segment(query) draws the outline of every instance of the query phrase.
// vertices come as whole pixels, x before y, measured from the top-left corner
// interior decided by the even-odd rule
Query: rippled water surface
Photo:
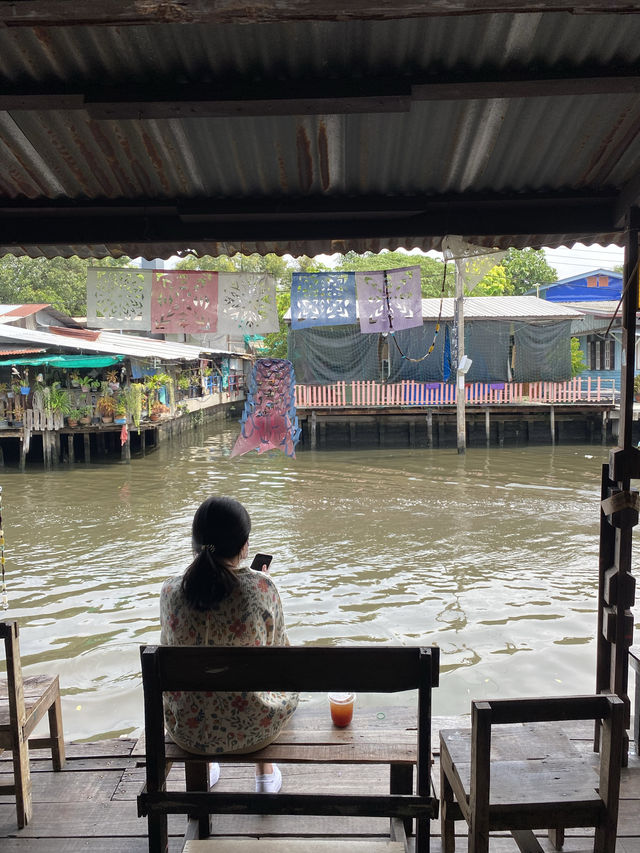
[[[159,639],[158,596],[162,580],[183,570],[190,558],[189,526],[197,503],[212,493],[232,494],[246,504],[254,520],[250,549],[275,554],[271,572],[281,591],[293,644],[439,644],[443,676],[434,696],[435,714],[467,713],[470,697],[588,692],[594,689],[599,477],[607,449],[596,445],[471,450],[462,458],[453,450],[302,451],[294,461],[277,454],[228,458],[238,427],[231,425],[195,433],[129,465],[94,465],[45,473],[40,470],[2,474],[10,616],[20,618],[23,661],[28,672],[58,671],[62,682],[65,735],[70,739],[139,732],[142,716],[138,645]]]

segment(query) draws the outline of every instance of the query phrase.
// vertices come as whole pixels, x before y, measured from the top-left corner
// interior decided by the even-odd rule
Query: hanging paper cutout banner
[[[506,251],[500,250],[493,247],[482,247],[467,242],[460,235],[447,235],[442,243],[444,261],[455,260],[457,274],[463,279],[465,292],[470,293],[494,266],[498,265],[506,255]]]
[[[321,273],[293,273],[291,291],[291,325],[294,330],[316,326],[327,326],[355,324],[357,319],[356,310],[356,299],[355,276],[354,272],[325,272]]]
[[[218,274],[218,318],[217,333],[222,334],[237,335],[237,333],[262,335],[279,331],[279,326],[276,299],[276,286],[274,278],[265,274],[238,272],[240,273],[222,272]]]
[[[380,333],[422,326],[422,310],[420,276],[420,266],[416,266],[385,271],[356,272],[357,299],[361,333],[373,332]]]
[[[218,273],[213,271],[187,271],[183,270],[163,271],[155,270],[153,274],[151,309],[152,331],[160,333],[204,333],[217,331],[218,296]]]
[[[147,331],[151,331],[151,307],[152,271],[133,268],[109,268],[89,267],[87,273],[87,325],[92,328]]]
[[[295,458],[295,446],[299,440],[300,432],[295,406],[295,377],[293,367],[290,361],[282,359],[258,359],[253,368],[249,382],[247,397],[241,421],[241,431],[231,453],[232,457],[241,455],[255,449],[260,453],[273,449],[279,449],[290,457]]]

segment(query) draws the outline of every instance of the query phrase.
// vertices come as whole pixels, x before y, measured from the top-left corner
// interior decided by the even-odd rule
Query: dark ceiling
[[[478,243],[521,246],[620,241],[640,194],[640,4],[617,2],[487,2],[472,0],[382,3],[286,0],[267,4],[194,0],[130,3],[123,0],[0,0],[0,254],[167,257],[190,250],[203,254],[270,252],[298,254],[405,247],[438,248],[444,234],[461,234]]]

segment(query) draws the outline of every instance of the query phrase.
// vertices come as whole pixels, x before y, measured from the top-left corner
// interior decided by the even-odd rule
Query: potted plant
[[[125,424],[127,421],[127,408],[124,400],[120,399],[115,403],[114,418],[114,423],[119,424]]]
[[[72,387],[79,387],[81,384],[81,376],[78,370],[73,370],[69,375],[70,382]]]
[[[79,415],[78,420],[79,424],[85,426],[90,424],[91,422],[93,411],[93,407],[89,405],[85,405],[78,408]]]
[[[90,384],[92,380],[87,376],[84,377],[81,377],[80,382],[80,388],[83,393],[87,393],[92,389]]]
[[[71,401],[69,392],[61,387],[60,382],[54,382],[52,386],[44,389],[44,408],[51,412],[66,415],[71,411]]]
[[[23,376],[20,381],[20,392],[22,396],[27,396],[30,392],[30,387],[29,380],[28,369],[26,369]]]
[[[189,374],[181,373],[177,380],[177,386],[181,393],[181,397],[188,396],[190,384],[190,379]]]
[[[97,401],[96,408],[101,417],[102,423],[107,424],[112,423],[114,414],[116,407],[116,403],[112,395],[103,394]]]
[[[78,422],[81,416],[81,410],[76,408],[71,408],[68,413],[66,418],[68,427],[74,428],[78,426]]]
[[[119,389],[120,385],[119,378],[119,372],[115,369],[111,369],[106,372],[106,379],[110,389],[115,390]]]
[[[11,383],[10,388],[7,392],[7,397],[12,400],[15,396],[15,395],[20,393],[20,382],[14,379]]]

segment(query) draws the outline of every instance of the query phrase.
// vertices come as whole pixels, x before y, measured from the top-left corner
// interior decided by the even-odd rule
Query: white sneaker
[[[213,762],[209,764],[209,788],[211,788],[218,782],[220,775],[220,764]]]
[[[278,793],[282,785],[282,775],[279,767],[275,764],[273,764],[273,772],[270,774],[256,775],[256,785],[255,789],[257,793]]]

